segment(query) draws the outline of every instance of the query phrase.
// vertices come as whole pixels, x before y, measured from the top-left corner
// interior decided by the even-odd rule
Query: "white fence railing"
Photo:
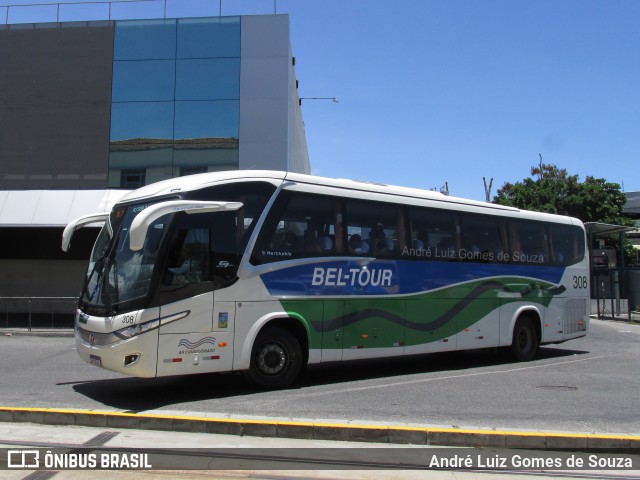
[[[42,0],[31,3],[0,0],[0,24],[51,23],[82,21],[137,19],[175,18],[190,17],[213,16],[222,15],[222,0],[76,0],[68,0],[53,2]]]
[[[78,297],[26,297],[0,297],[0,328],[27,328],[30,332],[33,327],[43,328],[48,327],[53,328],[73,326],[73,317],[75,314],[78,302]]]

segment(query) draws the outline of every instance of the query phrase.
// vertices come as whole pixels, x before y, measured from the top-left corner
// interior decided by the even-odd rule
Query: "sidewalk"
[[[321,440],[271,439],[266,443],[264,438],[247,436],[231,438],[224,435],[193,433],[171,433],[147,430],[128,430],[124,432],[119,429],[69,426],[59,427],[8,423],[0,425],[0,446],[40,451],[42,460],[43,452],[93,455],[101,460],[103,453],[122,455],[144,455],[146,462],[142,468],[134,470],[90,470],[91,478],[155,479],[178,478],[198,480],[205,478],[227,479],[236,478],[298,480],[303,479],[326,480],[366,480],[373,478],[384,480],[450,479],[487,480],[501,474],[508,478],[531,478],[532,474],[541,479],[564,477],[579,478],[606,478],[627,479],[638,478],[637,470],[630,468],[604,470],[589,466],[582,468],[527,468],[523,465],[512,466],[513,459],[530,459],[605,458],[613,455],[630,459],[638,466],[638,458],[634,453],[603,454],[550,451],[436,447],[430,446],[387,445],[353,442],[334,442]],[[39,468],[28,478],[26,470],[0,471],[2,479],[46,478],[44,468]],[[87,477],[86,469],[58,469],[55,478],[74,480]],[[433,466],[434,460],[441,461],[456,458],[472,460],[473,464],[450,468]],[[503,459],[507,465],[497,465],[495,457]],[[478,468],[481,461],[486,467]]]
[[[599,434],[576,432],[513,430],[499,430],[488,428],[428,426],[408,424],[395,425],[378,422],[356,422],[333,420],[278,419],[265,417],[219,416],[213,413],[156,410],[152,413],[141,413],[53,408],[31,408],[0,406],[0,423],[31,423],[43,425],[75,426],[151,430],[188,433],[200,433],[308,440],[321,440],[433,446],[547,449],[578,449],[584,451],[611,451],[640,452],[640,435]]]
[[[640,322],[640,311],[636,310],[632,310],[629,312],[627,299],[614,300],[608,299],[591,299],[590,304],[590,317],[602,320],[629,321]]]

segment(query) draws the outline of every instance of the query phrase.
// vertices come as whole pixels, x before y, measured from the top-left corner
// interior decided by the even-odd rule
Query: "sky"
[[[275,0],[168,0],[168,12],[206,9],[210,15],[227,15],[276,13],[290,15],[291,39],[301,97],[336,97],[337,103],[330,100],[304,100],[302,105],[312,173],[323,176],[358,179],[426,189],[439,189],[447,183],[451,195],[480,200],[486,199],[483,178],[493,179],[492,197],[505,182],[522,181],[541,159],[583,179],[590,175],[623,185],[624,192],[640,191],[640,1],[632,0]],[[44,0],[0,1],[0,20],[7,11],[2,4],[48,3]]]

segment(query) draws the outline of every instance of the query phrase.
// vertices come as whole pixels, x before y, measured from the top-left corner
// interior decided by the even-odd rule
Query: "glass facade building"
[[[223,18],[129,21],[118,21],[115,26],[109,164],[109,187],[133,188],[160,180],[186,174],[239,168],[240,58],[240,17]]]
[[[309,173],[310,169],[289,34],[288,15],[265,15],[222,17],[121,19],[115,13],[105,20],[62,21],[68,6],[60,3],[58,22],[26,23],[21,6],[5,7],[4,23],[0,21],[0,223],[0,292],[0,315],[6,307],[2,298],[47,297],[75,297],[83,276],[95,232],[72,246],[71,253],[63,256],[58,252],[59,238],[66,223],[76,216],[107,210],[125,191],[168,178],[204,172],[234,169],[267,169]],[[37,307],[49,312],[56,305],[44,303]],[[30,308],[15,300],[16,310]],[[46,242],[48,247],[36,248],[38,242]]]
[[[252,168],[286,170],[308,174],[310,170],[290,43],[288,15],[264,15],[260,16],[98,21],[38,24],[0,25],[0,159],[4,167],[0,181],[0,189],[42,189],[133,188],[180,175],[221,170]]]

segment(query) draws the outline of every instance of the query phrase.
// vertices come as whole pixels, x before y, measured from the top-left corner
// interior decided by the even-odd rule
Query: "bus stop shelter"
[[[585,223],[589,241],[590,253],[592,313],[597,313],[598,318],[610,318],[640,321],[640,268],[625,265],[624,252],[624,245],[625,235],[638,229],[634,227],[591,222]],[[616,248],[606,247],[599,241],[605,237],[617,239]]]

